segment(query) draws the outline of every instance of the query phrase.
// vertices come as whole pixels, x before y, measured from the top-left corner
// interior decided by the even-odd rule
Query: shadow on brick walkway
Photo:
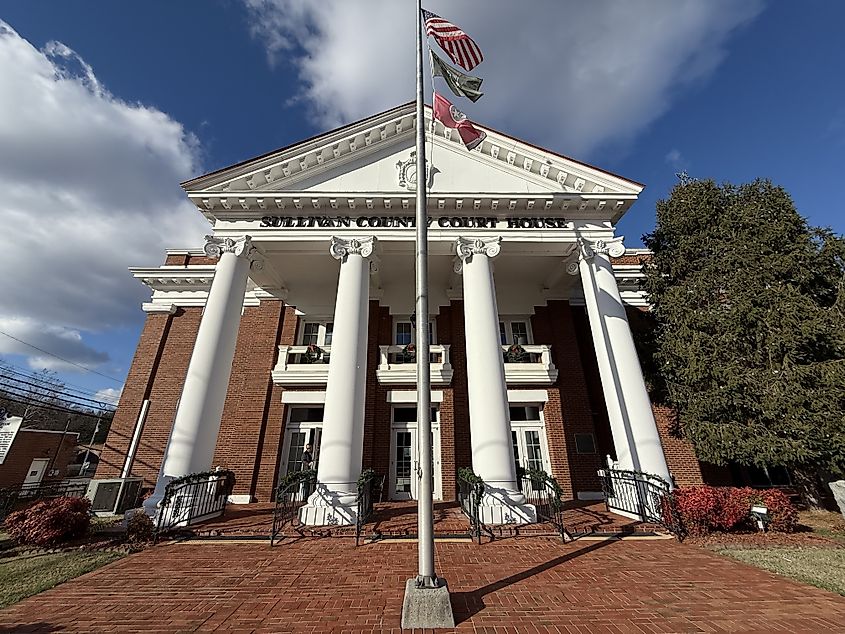
[[[537,537],[496,541],[479,546],[471,543],[437,543],[438,572],[449,580],[458,631],[497,632],[791,632],[840,632],[845,621],[845,598],[717,556],[706,550],[668,540],[579,541],[565,545],[554,539]],[[263,542],[192,542],[163,544],[131,556],[0,612],[0,630],[54,632],[398,632],[405,580],[416,573],[417,557],[415,543],[379,542],[356,548],[350,539],[302,539],[273,548]]]

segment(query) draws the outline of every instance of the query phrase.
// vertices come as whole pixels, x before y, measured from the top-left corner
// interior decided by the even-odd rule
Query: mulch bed
[[[739,533],[714,533],[704,536],[688,537],[684,543],[711,548],[726,547],[758,548],[769,547],[804,547],[845,548],[845,544],[840,540],[830,538],[808,531],[801,531],[792,533],[767,532]]]

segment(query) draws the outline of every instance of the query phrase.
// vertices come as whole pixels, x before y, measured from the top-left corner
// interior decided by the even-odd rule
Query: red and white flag
[[[458,133],[468,150],[472,150],[480,145],[486,137],[486,133],[475,128],[465,115],[445,98],[435,92],[434,97],[433,114],[435,119],[439,121],[448,128],[457,129]]]
[[[454,63],[469,71],[483,61],[483,56],[478,46],[466,33],[455,25],[423,8],[422,12],[427,36],[432,36],[443,49]]]

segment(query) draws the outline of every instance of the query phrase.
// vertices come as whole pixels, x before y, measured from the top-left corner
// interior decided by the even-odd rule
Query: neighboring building
[[[134,474],[154,486],[167,453],[156,495],[170,478],[220,465],[236,472],[239,500],[269,501],[279,476],[300,468],[304,446],[313,444],[326,499],[313,502],[308,522],[341,521],[360,469],[370,467],[387,476],[388,499],[415,498],[417,453],[414,354],[408,346],[414,339],[414,105],[408,104],[303,142],[183,183],[189,198],[214,226],[206,249],[171,250],[161,267],[131,269],[135,277],[153,290],[146,321],[98,469],[97,478]],[[438,124],[428,150],[430,235],[430,322],[435,496],[446,501],[456,498],[456,469],[472,465],[506,505],[520,506],[513,482],[518,469],[540,468],[554,475],[567,496],[590,499],[601,496],[597,472],[611,454],[622,466],[674,478],[678,484],[700,483],[702,473],[689,444],[669,436],[670,412],[650,405],[626,316],[648,308],[639,286],[644,249],[625,249],[613,227],[636,200],[643,185],[493,131],[476,151],[467,152],[456,135]]]
[[[0,455],[0,489],[17,489],[23,486],[36,486],[43,483],[62,481],[66,476],[69,464],[74,457],[78,437],[77,433],[25,428],[21,427],[9,434],[10,445],[0,441],[3,446]],[[3,420],[0,424],[0,435],[5,425]],[[12,422],[16,419],[6,419]]]

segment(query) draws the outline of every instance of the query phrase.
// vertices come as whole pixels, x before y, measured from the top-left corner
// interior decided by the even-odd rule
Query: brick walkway
[[[468,543],[437,543],[440,572],[448,578],[459,631],[516,632],[717,632],[728,631],[841,632],[845,621],[845,598],[764,572],[670,540],[579,541],[564,545],[550,538],[505,539],[480,546]],[[242,631],[259,632],[398,631],[404,581],[416,571],[416,552],[414,543],[383,542],[354,548],[349,539],[305,539],[273,548],[262,542],[194,542],[164,544],[129,557],[0,612],[0,631],[130,632]]]

